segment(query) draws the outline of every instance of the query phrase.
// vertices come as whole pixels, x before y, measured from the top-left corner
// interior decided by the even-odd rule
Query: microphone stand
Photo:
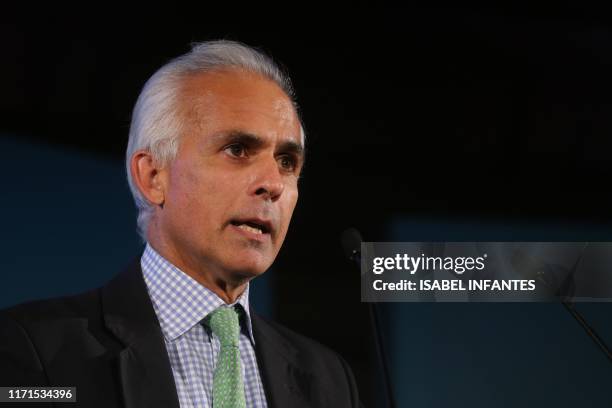
[[[588,324],[582,315],[575,309],[574,304],[564,299],[561,303],[583,328],[589,337],[593,340],[603,353],[607,356],[608,360],[612,363],[612,354],[610,350],[603,340],[599,336]]]
[[[573,285],[573,277],[579,266],[589,244],[587,242],[582,249],[579,257],[564,280],[561,286],[556,292],[556,295],[561,298],[561,303],[565,308],[575,319],[585,331],[587,335],[591,338],[608,359],[608,361],[612,363],[612,354],[605,342],[587,322],[585,318],[579,313],[571,299],[573,293],[568,296],[565,292],[572,291]],[[543,285],[548,286],[547,282],[545,280]]]
[[[388,407],[391,408],[395,408],[395,401],[391,383],[387,357],[383,346],[382,331],[380,324],[380,320],[378,316],[378,307],[377,303],[369,302],[368,305],[372,328],[374,333],[375,344],[378,357],[381,362],[383,373],[383,381],[387,397]]]
[[[378,311],[379,307],[377,302],[367,302],[372,330],[374,339],[377,357],[381,364],[383,375],[383,383],[386,395],[388,408],[396,408],[395,400],[392,387],[387,358],[383,343],[382,330]],[[349,260],[360,270],[361,266],[361,234],[354,228],[344,231],[343,238],[343,244]]]

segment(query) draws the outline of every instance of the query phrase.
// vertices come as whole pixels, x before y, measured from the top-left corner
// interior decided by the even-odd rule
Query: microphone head
[[[342,232],[342,243],[345,255],[349,260],[354,261],[360,261],[361,249],[362,237],[360,233],[357,229],[351,227]]]
[[[573,275],[578,265],[579,258],[572,268],[565,267],[530,255],[523,249],[519,248],[514,251],[510,260],[511,264],[517,273],[526,279],[532,279],[538,281],[542,294],[551,297],[557,296],[566,299],[570,299],[573,295],[575,288],[574,279]]]

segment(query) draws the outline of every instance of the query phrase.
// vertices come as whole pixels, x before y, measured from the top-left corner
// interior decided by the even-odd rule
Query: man
[[[244,45],[226,40],[197,44],[191,52],[168,63],[154,74],[144,87],[134,109],[126,158],[129,184],[139,211],[138,228],[147,245],[141,257],[105,287],[77,296],[22,305],[3,312],[0,324],[0,386],[77,386],[77,405],[92,407],[350,407],[358,405],[357,391],[349,367],[336,353],[277,324],[262,319],[251,308],[248,300],[249,282],[269,268],[282,245],[298,196],[298,180],[304,159],[304,132],[293,100],[290,82],[266,56]]]

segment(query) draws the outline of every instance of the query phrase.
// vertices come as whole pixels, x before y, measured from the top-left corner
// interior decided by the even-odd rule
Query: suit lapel
[[[102,304],[105,324],[110,331],[124,344],[125,348],[119,353],[118,366],[119,376],[126,408],[136,408],[156,406],[162,406],[166,408],[180,408],[175,384],[162,333],[143,279],[139,257],[123,272],[102,289]],[[256,354],[269,408],[282,408],[286,407],[301,408],[317,406],[316,397],[312,391],[316,378],[312,373],[302,370],[298,361],[299,353],[272,325],[254,313],[251,307],[251,316],[253,332],[256,344]]]
[[[134,408],[160,406],[171,408],[179,408],[177,392],[162,333],[143,279],[138,258],[123,272],[102,289],[102,302],[105,324],[124,345],[125,349],[120,352],[118,364],[120,381],[126,408]]]
[[[272,325],[254,313],[251,307],[251,317],[257,358],[269,408],[293,407],[298,408],[302,407],[317,406],[313,402],[312,386],[315,378],[311,373],[301,370],[297,362],[298,352]]]

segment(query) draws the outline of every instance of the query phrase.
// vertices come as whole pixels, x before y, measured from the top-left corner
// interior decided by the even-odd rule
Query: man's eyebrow
[[[289,141],[284,141],[280,143],[279,151],[286,153],[293,154],[297,156],[301,159],[303,159],[304,155],[304,147],[300,144],[293,141],[287,140]]]
[[[232,130],[232,131],[220,133],[216,138],[223,141],[223,143],[240,143],[251,148],[259,148],[265,145],[266,141],[258,135],[239,130]],[[278,149],[280,152],[294,154],[303,159],[304,154],[304,147],[299,143],[289,140],[281,142]]]
[[[265,144],[264,140],[260,136],[246,132],[238,130],[233,130],[228,132],[224,132],[216,136],[216,138],[224,143],[241,143],[249,147],[253,148],[257,148],[262,146]]]

